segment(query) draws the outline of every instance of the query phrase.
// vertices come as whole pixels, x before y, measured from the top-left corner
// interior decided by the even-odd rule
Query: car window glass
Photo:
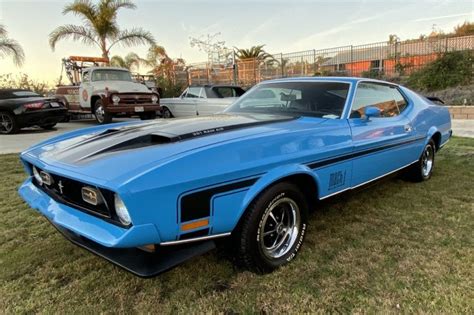
[[[392,92],[394,93],[394,98],[398,108],[400,112],[404,112],[403,111],[407,106],[408,105],[405,99],[397,88],[392,88]]]
[[[84,82],[88,82],[90,78],[89,76],[89,72],[83,72],[82,77],[82,81]]]
[[[353,103],[350,118],[364,118],[365,116],[364,112],[366,107],[377,107],[380,111],[380,116],[385,118],[397,116],[400,112],[396,98],[395,92],[398,92],[395,87],[391,87],[391,86],[373,83],[360,83],[357,88],[356,94]]]
[[[186,96],[184,97],[189,98],[199,98],[201,93],[201,88],[199,87],[190,87],[187,92]]]
[[[236,97],[236,93],[234,89],[230,87],[217,87],[215,88],[214,89],[215,93],[217,94],[219,98],[225,98],[232,97]]]
[[[247,92],[236,101],[232,106],[228,108],[227,112],[262,112],[272,114],[283,114],[303,116],[305,115],[335,119],[339,118],[344,108],[349,88],[349,84],[340,82],[279,82],[261,84]]]

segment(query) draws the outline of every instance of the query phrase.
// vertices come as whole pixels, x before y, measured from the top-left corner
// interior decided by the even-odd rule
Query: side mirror
[[[372,117],[380,117],[381,112],[380,109],[374,106],[369,106],[365,108],[364,113],[365,116],[367,120]]]

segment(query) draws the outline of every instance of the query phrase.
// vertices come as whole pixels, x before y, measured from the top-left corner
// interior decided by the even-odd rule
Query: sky
[[[218,39],[224,41],[227,47],[248,48],[254,45],[265,44],[265,51],[272,53],[286,53],[314,49],[321,49],[347,45],[355,45],[388,40],[389,34],[395,34],[401,39],[417,38],[421,34],[429,34],[434,28],[449,31],[465,21],[474,21],[474,0],[423,0],[419,1],[397,0],[384,1],[378,0],[311,1],[223,0],[181,0],[169,1],[136,0],[137,10],[122,9],[118,15],[118,23],[122,29],[141,27],[151,32],[159,44],[165,47],[170,57],[182,57],[189,63],[207,61],[206,54],[190,46],[190,38],[219,33]],[[10,37],[16,39],[24,49],[26,60],[21,68],[15,66],[10,57],[0,59],[0,75],[10,73],[16,75],[24,73],[37,80],[51,83],[59,77],[61,70],[61,59],[70,55],[101,56],[99,49],[69,40],[59,42],[53,52],[48,43],[48,34],[58,26],[66,24],[81,24],[81,19],[71,14],[62,15],[64,5],[72,1],[10,0],[0,0],[0,23],[6,27]],[[140,46],[129,48],[115,46],[110,55],[125,55],[132,50],[145,58],[148,47]]]

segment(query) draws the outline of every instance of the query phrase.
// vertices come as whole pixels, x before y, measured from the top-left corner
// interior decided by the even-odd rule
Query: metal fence
[[[230,62],[220,64],[206,62],[189,65],[186,70],[177,71],[174,76],[179,84],[236,84],[246,87],[251,86],[263,80],[285,77],[310,76],[353,76],[392,79],[409,75],[424,66],[440,57],[443,53],[455,51],[474,51],[474,35],[458,37],[432,37],[416,40],[371,43],[373,44],[342,46],[342,47],[287,53],[272,54],[270,58],[264,60],[254,59],[239,60],[235,58]]]

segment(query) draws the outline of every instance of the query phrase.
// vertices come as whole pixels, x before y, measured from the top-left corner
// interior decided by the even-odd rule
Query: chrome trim
[[[448,138],[444,143],[439,146],[438,150],[444,147],[451,139],[452,138]]]
[[[162,246],[166,246],[183,244],[193,242],[199,241],[208,240],[231,235],[231,232],[227,232],[227,233],[218,234],[214,235],[200,237],[189,239],[179,240],[175,241],[171,241],[163,242],[158,245]]]
[[[335,192],[325,196],[318,198],[321,200],[325,199],[338,194],[346,191],[355,189],[359,187],[374,181],[384,177],[401,170],[419,161],[417,160],[414,161],[406,165],[389,172],[372,179],[354,186],[349,187],[337,192]]]

